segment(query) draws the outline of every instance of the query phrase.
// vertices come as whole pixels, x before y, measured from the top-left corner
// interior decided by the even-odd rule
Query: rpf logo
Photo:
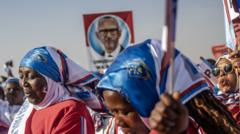
[[[128,76],[131,77],[132,77],[146,80],[150,78],[151,74],[150,70],[149,69],[145,63],[141,60],[134,60],[136,61],[132,61],[127,63],[128,65],[127,64]]]

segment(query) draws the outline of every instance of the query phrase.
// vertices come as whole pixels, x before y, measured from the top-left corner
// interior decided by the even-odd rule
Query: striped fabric
[[[98,81],[98,77],[96,77],[91,73],[87,71],[70,59],[62,52],[55,48],[46,46],[44,47],[34,48],[26,54],[20,63],[20,67],[27,67],[32,68],[36,71],[44,76],[45,76],[45,78],[50,80],[61,88],[59,91],[54,91],[60,96],[56,96],[50,95],[49,98],[44,98],[49,100],[47,100],[46,104],[41,104],[41,106],[45,106],[55,102],[59,99],[56,98],[61,98],[65,93],[60,93],[68,90],[76,92],[79,94],[84,94],[85,98],[79,98],[84,101],[88,104],[90,108],[98,110],[103,108],[101,102],[97,100],[96,96],[91,92],[95,89],[89,89],[89,87],[85,85],[88,85],[97,81]]]
[[[121,126],[120,128],[116,123],[116,122],[115,118],[111,118],[109,121],[109,123],[106,130],[105,134],[123,134],[125,133],[121,130]]]
[[[24,57],[20,63],[20,67],[27,67],[32,69],[40,74],[45,78],[47,83],[47,87],[45,88],[46,94],[43,100],[39,104],[35,105],[29,103],[27,99],[26,100],[21,108],[17,114],[16,117],[11,125],[9,133],[24,133],[26,122],[29,117],[32,110],[34,109],[38,110],[46,108],[51,105],[57,103],[70,99],[76,99],[84,102],[91,108],[96,110],[100,110],[104,109],[102,103],[98,99],[93,93],[94,90],[87,86],[88,85],[97,81],[99,79],[81,67],[70,59],[63,53],[59,50],[55,48],[51,47],[38,47],[40,48],[35,48],[29,51]],[[84,98],[75,98],[71,96],[69,91],[78,92],[80,95],[84,94]]]
[[[0,134],[7,134],[8,132],[9,125],[5,124],[5,122],[3,122],[0,118]]]
[[[233,50],[237,49],[236,45],[240,45],[239,43],[240,35],[239,30],[240,26],[239,11],[239,5],[240,1],[238,0],[222,0],[223,4],[224,12],[224,17],[225,29],[226,43],[227,47],[232,49]]]
[[[219,92],[217,96],[216,96],[228,109],[231,113],[232,115],[239,125],[240,125],[240,93],[225,93]]]
[[[216,77],[214,77],[212,73],[213,65],[210,65],[210,63],[208,63],[208,61],[202,58],[202,60],[201,58],[202,62],[198,64],[197,65],[199,72],[201,72],[203,75],[209,86],[213,91],[214,93],[214,87],[217,83]]]
[[[173,55],[175,46],[175,42],[176,28],[177,10],[177,0],[167,0],[166,3],[165,23],[165,24],[163,28],[162,41],[163,50],[165,50],[166,51],[163,62],[163,67],[165,68],[168,63],[172,57],[171,56]]]
[[[162,69],[162,61],[164,54],[161,43],[160,41],[150,39],[143,42],[129,47],[119,55],[108,69],[104,76],[100,81],[97,86],[100,90],[100,94],[105,90],[113,90],[118,92],[128,100],[130,104],[134,107],[142,118],[145,124],[148,126],[148,118],[154,106],[159,100],[159,95],[165,92],[169,92],[169,64],[166,69]],[[179,91],[181,94],[181,100],[184,104],[193,97],[204,90],[206,90],[208,86],[203,77],[189,59],[183,55],[177,50],[175,50],[175,58],[174,62],[175,66],[174,71],[174,91]]]
[[[81,130],[80,134],[87,134],[87,126],[86,119],[84,117],[80,117],[80,123],[81,129],[79,130]]]

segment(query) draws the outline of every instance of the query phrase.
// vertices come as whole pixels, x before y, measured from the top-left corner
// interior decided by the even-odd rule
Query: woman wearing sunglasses
[[[215,65],[216,66],[213,70],[212,73],[217,79],[218,84],[219,92],[225,93],[229,93],[236,92],[237,88],[237,78],[235,70],[234,70],[230,59],[228,59],[228,55],[227,55],[220,57],[217,61]]]
[[[218,86],[219,90],[217,94],[217,98],[225,105],[226,105],[228,109],[231,113],[239,125],[240,123],[240,117],[239,102],[239,98],[240,96],[238,90],[239,90],[238,85],[239,87],[237,75],[237,70],[233,68],[232,62],[233,61],[229,59],[228,55],[227,55],[220,57],[217,61],[215,65],[215,67],[212,72],[215,77],[217,78]]]

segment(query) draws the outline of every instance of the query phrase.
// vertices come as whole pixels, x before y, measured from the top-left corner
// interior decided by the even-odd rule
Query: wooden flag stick
[[[175,40],[176,22],[177,0],[166,0],[166,11],[164,33],[166,37],[166,42],[162,44],[167,46],[164,47],[166,48],[166,52],[163,60],[164,64],[163,69],[166,69],[168,64],[169,64],[169,77],[168,79],[170,84],[169,87],[169,93],[171,94],[173,93],[174,85],[174,75],[173,77],[174,71],[174,52],[175,48],[174,46]]]

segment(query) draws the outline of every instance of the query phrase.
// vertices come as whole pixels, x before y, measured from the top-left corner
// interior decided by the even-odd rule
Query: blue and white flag
[[[156,104],[159,100],[160,95],[165,92],[168,92],[170,83],[169,78],[169,63],[165,69],[162,68],[164,52],[161,42],[153,39],[150,39],[143,42],[129,47],[118,56],[111,66],[110,66],[105,74],[96,87],[100,90],[100,95],[105,90],[112,90],[117,92],[124,96],[128,101],[136,110],[142,118],[145,124],[148,126],[148,119],[152,110]],[[174,78],[173,80],[174,84],[173,91],[179,91],[181,95],[181,100],[184,104],[193,97],[202,91],[207,89],[207,84],[203,77],[189,59],[183,55],[177,50],[175,48],[174,65],[175,63],[174,72]]]
[[[215,76],[213,76],[212,71],[212,70],[214,67],[214,65],[211,65],[207,60],[202,57],[199,58],[203,61],[201,63],[197,64],[198,69],[200,73],[202,73],[205,78],[205,80],[206,80],[208,84],[211,89],[214,89],[215,85],[217,85],[217,80]]]

